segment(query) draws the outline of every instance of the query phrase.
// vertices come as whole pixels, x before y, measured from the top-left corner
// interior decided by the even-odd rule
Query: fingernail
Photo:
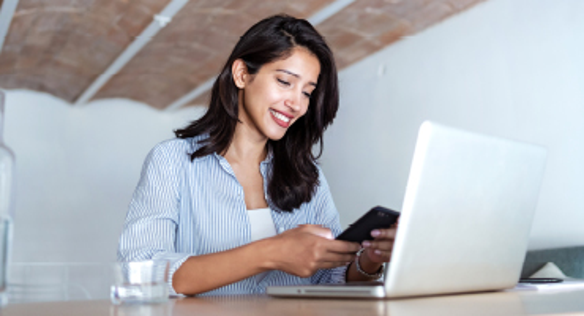
[[[371,242],[367,241],[365,241],[362,243],[363,247],[369,247],[371,246]]]
[[[373,230],[371,233],[372,236],[375,237],[379,236],[380,235],[380,231],[378,230]]]

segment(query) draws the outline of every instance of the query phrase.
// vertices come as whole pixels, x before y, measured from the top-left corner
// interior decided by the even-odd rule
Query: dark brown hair
[[[192,160],[213,153],[223,154],[231,143],[238,120],[238,90],[232,78],[232,63],[239,58],[244,61],[250,74],[256,74],[263,65],[289,56],[294,47],[299,46],[307,49],[317,57],[321,68],[317,86],[311,95],[307,113],[289,127],[283,138],[277,141],[269,140],[267,144],[273,153],[273,168],[269,176],[267,190],[270,206],[277,210],[291,212],[302,204],[311,200],[319,183],[319,173],[315,161],[322,154],[324,130],[332,123],[337,111],[339,100],[337,72],[332,53],[322,36],[305,20],[285,15],[277,15],[263,20],[252,26],[240,39],[236,45],[213,86],[209,108],[205,115],[185,128],[174,131],[178,138],[187,138],[205,134],[210,136],[200,142],[202,146],[191,155]],[[314,155],[311,148],[319,142],[319,154]]]

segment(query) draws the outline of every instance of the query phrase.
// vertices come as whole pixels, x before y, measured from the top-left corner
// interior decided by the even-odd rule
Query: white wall
[[[410,38],[405,39],[341,72],[341,108],[336,121],[326,135],[322,163],[344,225],[348,224],[376,203],[400,210],[418,126],[427,119],[467,129],[544,145],[549,149],[548,163],[531,238],[530,249],[584,245],[584,70],[584,0],[490,0]]]
[[[192,108],[170,113],[157,111],[140,103],[124,100],[97,101],[84,106],[73,106],[47,94],[27,91],[7,91],[5,142],[15,151],[17,166],[17,191],[13,256],[14,262],[102,262],[115,261],[117,244],[130,198],[137,183],[144,159],[150,149],[158,142],[173,137],[172,130],[183,126],[201,115],[203,108]]]

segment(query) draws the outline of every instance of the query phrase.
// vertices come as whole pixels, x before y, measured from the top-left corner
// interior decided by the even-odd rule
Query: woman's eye
[[[311,96],[311,94],[307,92],[303,92],[304,95],[308,98],[312,97]]]
[[[281,79],[277,79],[277,81],[281,84],[285,86],[289,86],[290,84],[290,83]]]

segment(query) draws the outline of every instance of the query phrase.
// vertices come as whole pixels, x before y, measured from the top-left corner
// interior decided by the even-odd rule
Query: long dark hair
[[[207,133],[210,136],[199,143],[203,146],[190,155],[192,160],[213,153],[223,154],[231,143],[238,120],[238,90],[232,78],[232,63],[239,58],[244,61],[250,74],[256,74],[263,65],[289,56],[293,48],[297,46],[306,48],[316,56],[320,63],[321,69],[316,87],[311,96],[306,114],[289,127],[284,137],[277,141],[268,140],[267,145],[273,154],[273,167],[268,179],[268,202],[277,210],[291,212],[303,203],[310,201],[319,183],[319,173],[315,161],[322,154],[324,130],[331,124],[337,112],[339,100],[337,72],[332,53],[322,36],[305,20],[285,15],[276,15],[256,23],[242,36],[236,45],[213,86],[209,108],[205,115],[185,128],[174,131],[178,138],[188,138]],[[314,156],[312,149],[317,142],[320,146],[318,154]]]

